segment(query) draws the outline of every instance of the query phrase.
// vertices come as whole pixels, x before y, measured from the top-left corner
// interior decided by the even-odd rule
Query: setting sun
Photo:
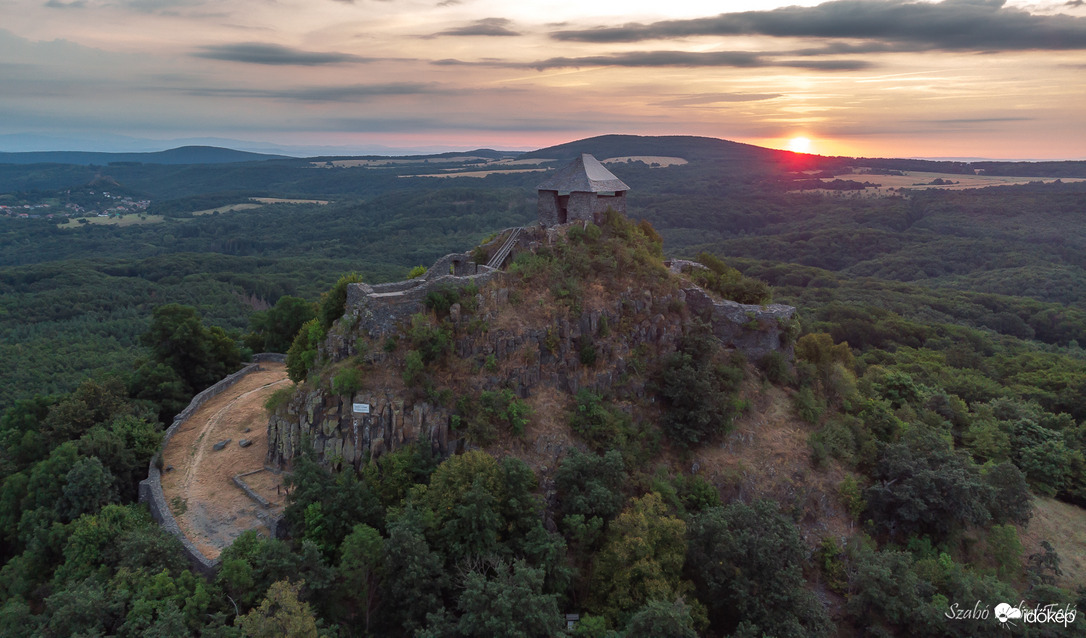
[[[788,150],[799,153],[808,153],[811,149],[811,139],[804,137],[796,137],[789,140],[788,145]]]

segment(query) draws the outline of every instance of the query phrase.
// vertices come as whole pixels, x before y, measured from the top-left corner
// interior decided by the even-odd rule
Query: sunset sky
[[[0,136],[27,133],[60,136],[122,135],[159,139],[214,137],[298,145],[491,148],[530,149],[603,133],[703,135],[781,148],[807,137],[811,152],[834,155],[1086,159],[1086,0],[1035,1],[1001,0],[834,0],[829,2],[602,0],[595,1],[383,0],[0,0]]]

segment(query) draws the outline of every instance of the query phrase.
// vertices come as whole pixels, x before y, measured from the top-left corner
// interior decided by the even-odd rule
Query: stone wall
[[[686,301],[691,311],[711,325],[712,331],[725,347],[742,351],[751,361],[757,361],[774,351],[781,351],[789,361],[794,357],[794,345],[789,334],[789,324],[794,319],[796,308],[776,303],[764,306],[741,304],[733,301],[713,299],[707,292],[699,287],[691,285],[683,289]]]
[[[434,272],[432,276],[409,280],[416,285],[391,290],[362,283],[348,284],[344,320],[354,321],[360,332],[372,338],[376,338],[394,333],[414,314],[425,311],[425,298],[430,292],[444,288],[460,289],[472,284],[481,287],[496,277],[502,275],[502,271],[466,261],[466,255],[449,255],[438,261],[427,273]],[[437,274],[441,272],[447,273],[451,269],[466,274]]]
[[[161,472],[156,465],[173,434],[206,402],[224,391],[250,373],[261,370],[260,362],[285,362],[285,355],[277,353],[261,353],[253,356],[253,362],[197,394],[183,411],[177,415],[163,437],[159,452],[149,465],[148,478],[139,483],[139,501],[148,505],[152,518],[168,532],[177,537],[182,543],[184,552],[197,572],[207,575],[211,574],[218,568],[218,560],[207,559],[181,531],[164,496],[161,484]]]

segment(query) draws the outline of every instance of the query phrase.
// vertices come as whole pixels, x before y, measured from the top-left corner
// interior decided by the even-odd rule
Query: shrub
[[[309,371],[316,364],[318,352],[317,348],[326,336],[326,331],[318,319],[314,318],[304,324],[299,331],[287,353],[286,365],[289,378],[296,383],[304,381]]]
[[[411,325],[407,337],[413,349],[419,352],[424,363],[428,364],[440,360],[452,349],[452,330],[447,324],[435,327],[425,315],[417,314],[411,317]]]
[[[777,351],[772,351],[760,360],[759,364],[769,382],[779,385],[790,385],[794,380],[787,360],[781,352]]]
[[[331,289],[322,295],[318,303],[317,318],[325,331],[331,328],[332,324],[344,314],[346,302],[346,291],[349,284],[364,281],[359,273],[351,273],[341,277]]]
[[[666,408],[662,422],[663,430],[674,442],[685,447],[693,447],[716,435],[726,433],[738,411],[737,390],[743,378],[742,369],[717,363],[714,358],[720,348],[715,340],[702,332],[692,332],[681,339],[679,349],[666,358],[655,383]]]
[[[265,409],[270,413],[275,413],[282,407],[287,404],[294,394],[294,387],[289,388],[281,388],[272,393],[264,402]]]
[[[332,379],[331,387],[334,394],[344,396],[352,396],[360,390],[362,386],[362,371],[357,368],[351,367],[337,372]]]
[[[407,276],[408,279],[412,279],[420,277],[426,273],[428,269],[423,266],[419,265],[412,268],[409,272]]]
[[[410,350],[406,353],[405,360],[405,365],[403,375],[403,380],[406,386],[414,386],[421,378],[425,369],[422,355],[416,350]]]

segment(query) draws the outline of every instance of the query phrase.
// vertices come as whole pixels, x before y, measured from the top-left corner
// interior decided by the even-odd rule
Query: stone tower
[[[538,214],[540,225],[548,227],[575,221],[585,221],[600,222],[599,217],[608,207],[625,215],[626,209],[626,192],[629,188],[590,154],[583,154],[570,164],[560,169],[548,179],[538,186]]]

